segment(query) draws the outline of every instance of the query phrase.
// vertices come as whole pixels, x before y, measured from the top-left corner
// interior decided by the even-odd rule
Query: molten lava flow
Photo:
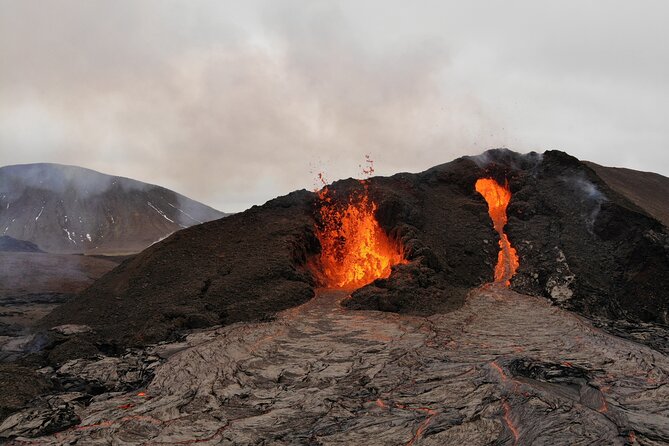
[[[488,204],[489,214],[493,222],[494,226],[500,237],[499,243],[500,249],[498,256],[498,262],[495,269],[495,281],[504,283],[508,286],[519,265],[519,262],[516,250],[512,246],[507,236],[504,232],[504,228],[507,222],[507,215],[506,210],[511,197],[511,193],[507,185],[502,186],[492,179],[486,178],[477,180],[475,187],[477,192],[483,196]]]
[[[402,254],[396,243],[390,240],[378,223],[374,215],[377,208],[376,204],[369,199],[366,184],[363,180],[364,192],[352,194],[344,204],[333,199],[328,188],[324,187],[318,194],[321,201],[319,210],[320,223],[316,228],[316,233],[321,245],[321,253],[314,268],[321,284],[333,288],[354,288],[370,283],[376,279],[389,277],[393,265],[404,262]]]

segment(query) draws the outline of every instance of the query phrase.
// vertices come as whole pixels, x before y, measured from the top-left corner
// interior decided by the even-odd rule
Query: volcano
[[[498,229],[502,229],[514,251],[513,277],[508,280],[512,290],[549,299],[557,305],[590,317],[667,324],[669,278],[668,237],[666,227],[631,199],[612,188],[586,164],[560,151],[522,155],[501,148],[476,157],[464,157],[419,174],[402,174],[365,180],[365,194],[374,205],[376,224],[401,251],[404,262],[397,262],[388,277],[381,277],[353,291],[343,305],[351,309],[368,309],[425,315],[449,311],[461,306],[470,289],[494,281],[504,240]],[[160,341],[180,330],[271,317],[272,313],[306,302],[321,284],[309,264],[325,255],[319,237],[323,198],[312,192],[298,191],[231,217],[182,230],[127,261],[43,321],[43,326],[75,323],[89,325],[109,344],[124,347]],[[493,222],[487,200],[475,188],[481,178],[492,179],[509,194],[505,221]],[[349,179],[330,184],[328,193],[346,203],[362,189],[360,181]]]
[[[0,393],[6,419],[0,426],[0,439],[36,437],[44,444],[134,442],[228,444],[596,444],[661,444],[669,442],[669,329],[669,232],[657,210],[662,197],[646,198],[633,183],[620,179],[631,173],[606,170],[558,151],[522,154],[499,148],[477,156],[463,157],[420,173],[337,181],[320,192],[298,191],[235,215],[178,231],[127,260],[40,321],[40,330],[25,341],[26,357],[1,371],[7,384],[27,382],[20,402]]]

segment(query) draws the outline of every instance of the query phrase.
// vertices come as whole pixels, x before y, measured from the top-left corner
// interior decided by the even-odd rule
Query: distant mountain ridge
[[[85,168],[57,164],[42,163],[0,167],[0,236],[4,235],[34,243],[47,252],[58,253],[122,254],[138,252],[159,240],[180,229],[224,217],[226,214],[165,188],[122,177],[108,175]]]
[[[4,235],[0,237],[0,252],[29,252],[40,253],[44,252],[34,243],[22,240],[18,240],[14,238],[9,236]]]

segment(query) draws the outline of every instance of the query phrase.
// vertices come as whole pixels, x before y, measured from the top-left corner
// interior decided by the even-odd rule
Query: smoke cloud
[[[544,11],[528,0],[498,6],[485,2],[426,2],[408,11],[404,2],[280,2],[262,1],[238,2],[154,0],[139,1],[0,0],[0,165],[35,162],[72,164],[165,186],[224,211],[238,211],[294,189],[313,186],[314,171],[324,170],[328,179],[356,176],[365,154],[372,154],[378,174],[423,170],[458,156],[503,146],[522,151],[558,148],[601,163],[656,170],[669,166],[669,131],[659,105],[669,100],[667,50],[663,42],[662,2],[634,13],[602,2],[600,8],[576,2]],[[634,16],[640,20],[633,30],[621,25]]]
[[[583,204],[584,212],[583,216],[586,227],[591,234],[593,233],[594,225],[598,215],[601,210],[601,205],[609,199],[590,181],[581,173],[575,176],[562,178],[562,180],[570,190],[569,192]]]

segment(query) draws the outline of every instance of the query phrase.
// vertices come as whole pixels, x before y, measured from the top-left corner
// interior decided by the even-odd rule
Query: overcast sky
[[[322,169],[330,180],[359,175],[365,154],[371,154],[378,174],[420,171],[462,155],[479,153],[488,148],[507,147],[520,152],[559,149],[598,163],[669,174],[669,1],[537,1],[365,1],[77,0],[0,0],[0,165],[39,162],[72,164],[165,186],[224,211],[238,211],[299,188],[314,188],[315,174]]]

